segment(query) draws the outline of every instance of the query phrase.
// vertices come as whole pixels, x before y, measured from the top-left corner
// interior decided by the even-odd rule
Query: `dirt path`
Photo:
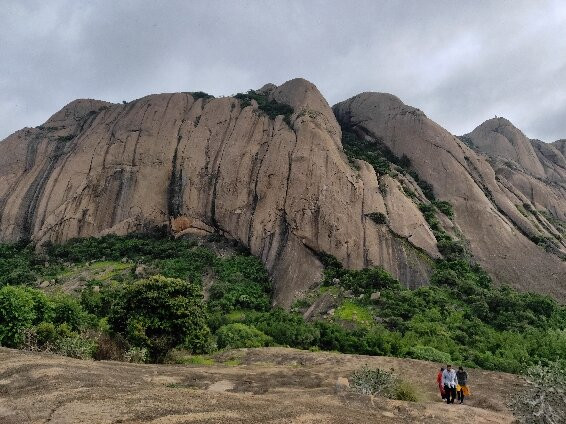
[[[436,365],[422,361],[328,353],[315,353],[283,348],[250,349],[223,353],[216,356],[216,364],[208,366],[182,365],[143,365],[104,361],[81,361],[54,355],[30,353],[0,348],[0,424],[27,423],[262,423],[436,423],[510,423],[513,419],[506,406],[508,396],[520,388],[522,381],[513,375],[475,370],[469,371],[473,394],[466,405],[444,405],[438,398],[435,385]],[[356,395],[340,388],[337,381],[365,363],[387,369],[391,368],[418,387],[424,399],[418,403],[402,402]]]

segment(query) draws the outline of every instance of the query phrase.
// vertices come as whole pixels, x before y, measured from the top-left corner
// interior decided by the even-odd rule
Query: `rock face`
[[[420,176],[432,184],[437,197],[454,203],[455,220],[444,219],[444,227],[453,234],[463,234],[477,260],[501,280],[517,287],[549,293],[565,299],[565,263],[525,237],[539,232],[534,223],[515,206],[528,197],[510,180],[508,188],[484,157],[426,118],[422,111],[406,106],[392,95],[365,93],[331,108],[313,84],[297,78],[278,87],[270,83],[258,90],[272,100],[294,107],[290,119],[268,117],[253,99],[249,105],[234,97],[213,99],[190,93],[156,94],[123,105],[89,100],[76,100],[51,117],[43,126],[20,130],[0,143],[0,242],[28,239],[36,243],[61,242],[71,238],[145,231],[161,226],[176,235],[218,233],[241,242],[265,263],[275,282],[275,304],[286,306],[321,278],[320,253],[332,254],[350,269],[381,265],[410,288],[427,284],[433,258],[440,257],[435,238],[412,196],[427,201],[413,178],[408,175],[377,175],[373,167],[362,161],[349,162],[341,145],[341,124],[355,128],[361,134],[381,138],[397,156],[407,155]],[[529,147],[539,162],[519,164],[533,166],[539,178],[563,159],[563,143]],[[549,213],[548,221],[559,218],[563,193],[557,190],[555,199],[534,202]]]
[[[261,258],[275,279],[275,303],[287,306],[303,290],[320,280],[322,266],[316,254],[324,252],[334,255],[346,266],[356,268],[380,264],[411,287],[425,284],[430,271],[430,261],[422,251],[438,256],[433,237],[424,220],[406,200],[383,199],[373,168],[364,162],[354,169],[342,152],[340,128],[331,109],[313,84],[297,78],[278,87],[264,86],[272,99],[292,106],[295,111],[288,124],[281,115],[272,120],[260,111],[255,101],[246,107],[236,98],[195,98],[189,93],[151,95],[122,106],[89,100],[78,100],[68,105],[38,128],[21,130],[0,143],[0,240],[30,239],[40,244],[47,241],[61,242],[70,238],[145,231],[158,226],[167,226],[175,233],[190,232],[201,234],[217,232],[240,241]],[[399,234],[368,219],[368,214],[379,211],[386,213],[386,202],[396,211],[390,219]],[[410,216],[409,224],[403,225],[405,210]],[[389,192],[394,196],[398,188],[393,186]]]
[[[556,234],[552,247],[556,252],[550,253],[532,241],[549,233],[540,223],[563,219],[566,197],[562,188],[550,188],[551,184],[542,180],[546,167],[540,162],[537,150],[530,142],[522,140],[520,131],[509,127],[508,121],[502,121],[503,128],[496,122],[488,121],[488,127],[467,135],[476,143],[495,155],[508,155],[523,168],[539,176],[530,178],[541,186],[540,195],[533,204],[533,208],[541,208],[548,217],[538,214],[540,221],[536,221],[520,212],[528,198],[521,190],[526,189],[515,179],[504,179],[492,168],[486,156],[472,149],[428,118],[422,111],[403,104],[398,98],[389,94],[363,93],[333,107],[336,115],[343,125],[363,136],[380,140],[398,157],[406,156],[419,176],[431,184],[438,199],[448,201],[454,206],[454,223],[468,243],[474,258],[498,280],[522,289],[551,293],[561,299],[566,299],[566,263],[559,256],[564,250],[564,238]],[[492,134],[492,129],[500,132]]]
[[[566,257],[566,235],[565,231],[566,211],[566,159],[561,141],[552,144],[529,139],[519,130],[504,118],[497,118],[485,122],[465,137],[478,150],[488,155],[490,163],[496,174],[497,180],[513,194],[515,203],[520,211],[532,224],[536,230],[535,237],[544,238],[547,242],[547,249],[556,253],[562,257]]]

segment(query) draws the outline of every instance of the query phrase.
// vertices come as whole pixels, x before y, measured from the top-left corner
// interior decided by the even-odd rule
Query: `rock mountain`
[[[527,138],[506,119],[490,119],[465,136],[455,137],[417,109],[403,104],[396,96],[378,93],[362,93],[331,108],[313,84],[298,78],[277,86],[269,84],[257,91],[255,98],[232,97],[212,98],[201,93],[154,94],[122,105],[93,100],[75,100],[37,128],[24,128],[0,142],[0,242],[28,239],[39,244],[64,241],[71,238],[145,231],[164,226],[175,235],[219,233],[242,243],[263,260],[275,281],[275,303],[286,306],[321,278],[321,252],[333,255],[350,269],[381,265],[411,288],[426,285],[433,260],[447,253],[437,245],[438,230],[420,211],[435,198],[450,204],[454,215],[439,207],[435,213],[442,231],[462,244],[474,260],[483,265],[498,282],[553,295],[564,302],[566,298],[566,141],[549,144]],[[386,152],[394,163],[388,172],[380,172],[367,162],[349,157],[343,146],[343,132],[377,151]],[[285,116],[265,113],[257,97],[294,108]]]

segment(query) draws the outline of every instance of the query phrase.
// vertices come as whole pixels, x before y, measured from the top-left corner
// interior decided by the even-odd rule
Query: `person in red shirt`
[[[442,379],[442,374],[444,370],[443,366],[438,373],[437,376],[437,384],[439,388],[441,396],[441,397],[444,401],[445,397],[445,391]]]

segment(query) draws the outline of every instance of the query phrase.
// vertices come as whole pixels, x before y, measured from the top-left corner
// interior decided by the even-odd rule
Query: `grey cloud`
[[[280,83],[297,76],[305,77],[315,83],[331,104],[363,91],[391,92],[407,103],[420,108],[440,124],[456,134],[466,133],[494,114],[507,117],[529,136],[547,141],[566,137],[566,8],[561,1],[402,1],[297,1],[275,2],[253,1],[112,1],[80,2],[65,0],[49,2],[7,0],[0,11],[0,139],[23,126],[38,125],[72,99],[88,97],[117,102],[137,98],[154,92],[203,90],[216,95],[231,94],[271,82]]]

